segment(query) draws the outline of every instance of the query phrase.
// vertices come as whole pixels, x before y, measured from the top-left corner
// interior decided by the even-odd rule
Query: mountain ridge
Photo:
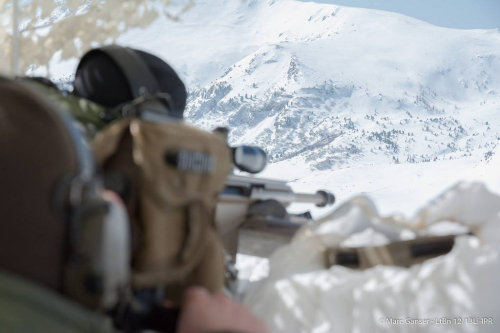
[[[461,158],[476,154],[478,158],[494,150],[499,140],[500,125],[495,121],[500,103],[500,33],[489,30],[464,31],[438,27],[402,15],[385,12],[299,2],[295,0],[234,2],[220,0],[198,4],[182,17],[184,28],[174,23],[157,22],[147,36],[159,35],[158,29],[169,27],[175,35],[200,41],[181,63],[172,59],[191,86],[186,114],[189,121],[208,129],[223,125],[232,128],[231,142],[262,145],[268,152],[272,162],[298,158],[307,161],[313,169],[339,168],[359,163],[409,163]],[[162,53],[155,45],[161,42],[169,46],[167,59],[181,58],[176,37],[165,36],[148,45],[147,41],[141,44]],[[203,33],[193,31],[195,26],[206,29]],[[200,36],[210,36],[214,40],[202,41]]]

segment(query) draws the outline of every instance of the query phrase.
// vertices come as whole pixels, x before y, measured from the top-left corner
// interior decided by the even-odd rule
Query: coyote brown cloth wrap
[[[216,232],[213,218],[217,194],[221,191],[231,168],[230,151],[225,141],[216,134],[200,130],[179,122],[165,123],[149,122],[138,119],[125,119],[117,121],[98,133],[93,143],[94,152],[105,173],[111,172],[119,175],[127,180],[129,189],[125,199],[132,225],[134,243],[132,256],[133,276],[133,286],[138,288],[158,286],[167,286],[167,298],[177,301],[183,289],[191,285],[203,286],[212,291],[220,291],[224,282],[224,261],[222,245]],[[175,166],[176,158],[182,152],[188,152],[191,163],[179,163]]]

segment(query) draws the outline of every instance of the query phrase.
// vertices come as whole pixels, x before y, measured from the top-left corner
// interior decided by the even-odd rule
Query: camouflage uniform
[[[108,123],[119,117],[115,112],[89,100],[72,95],[65,92],[62,92],[52,87],[37,81],[31,80],[22,80],[25,84],[39,93],[40,93],[60,110],[69,112],[77,121],[78,126],[83,128],[83,130],[89,139],[92,139],[98,131],[105,127]]]
[[[89,310],[54,292],[20,278],[12,276],[4,272],[0,272],[0,332],[19,333],[35,333],[39,332],[62,333],[71,333],[75,332],[88,333],[106,333],[117,332],[112,327],[112,323],[109,318]]]

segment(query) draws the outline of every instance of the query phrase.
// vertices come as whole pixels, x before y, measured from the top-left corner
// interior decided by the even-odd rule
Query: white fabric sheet
[[[484,185],[477,183],[460,183],[432,201],[413,218],[404,220],[400,217],[380,217],[372,202],[367,197],[357,197],[336,209],[328,218],[301,229],[290,244],[278,250],[270,259],[269,277],[261,281],[246,298],[245,302],[268,326],[271,332],[494,332],[500,332],[500,196],[489,192]],[[458,237],[452,252],[409,268],[380,266],[361,271],[338,266],[325,270],[322,259],[322,253],[325,248],[341,244],[350,246],[379,245],[395,240],[408,239],[425,234],[461,233],[465,229],[471,229],[476,235]]]

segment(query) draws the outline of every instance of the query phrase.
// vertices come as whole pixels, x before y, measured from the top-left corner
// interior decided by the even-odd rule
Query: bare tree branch
[[[19,56],[16,60],[18,64],[20,73],[25,73],[30,66],[46,66],[50,72],[48,64],[56,53],[60,53],[60,59],[65,60],[80,56],[89,48],[112,42],[127,30],[131,28],[147,28],[158,16],[163,14],[170,0],[47,0],[37,1],[19,5]],[[11,59],[13,40],[13,0],[0,0],[0,43],[2,51],[0,55],[0,72],[8,72]],[[191,6],[190,2],[186,10]]]

